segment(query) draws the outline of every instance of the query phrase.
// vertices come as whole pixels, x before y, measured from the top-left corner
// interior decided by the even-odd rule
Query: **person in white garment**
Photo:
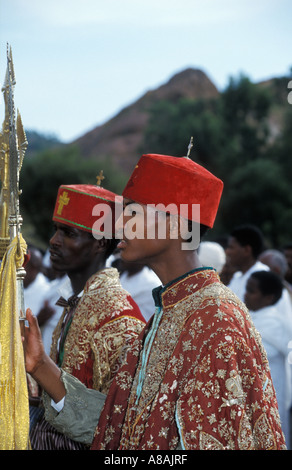
[[[26,307],[33,309],[37,316],[39,311],[43,308],[45,296],[49,289],[49,281],[47,277],[43,274],[42,269],[43,256],[41,252],[38,248],[29,245],[29,260],[25,267],[26,274],[23,282],[24,288],[24,300]]]
[[[43,255],[39,249],[33,246],[29,246],[29,260],[25,267],[26,273],[24,281],[24,299],[26,307],[32,308],[36,313],[39,325],[41,329],[45,350],[49,355],[52,338],[52,334],[63,311],[63,307],[56,305],[56,303],[60,296],[59,290],[60,286],[67,282],[66,289],[70,281],[65,274],[60,275],[55,275],[55,279],[51,280],[44,273],[44,259]],[[69,285],[70,293],[72,289]]]
[[[266,351],[270,367],[273,382],[275,389],[281,421],[283,431],[285,435],[287,447],[290,441],[289,418],[289,411],[291,400],[291,383],[287,360],[289,352],[289,333],[275,305],[281,297],[283,288],[281,278],[275,273],[271,271],[258,271],[252,273],[247,282],[245,297],[245,303],[249,310],[255,326],[262,338],[263,345]]]
[[[285,276],[288,268],[288,264],[285,255],[281,251],[274,249],[267,249],[259,256],[259,260],[265,264],[269,267],[271,271],[275,272],[281,278],[283,286],[282,296],[279,300],[275,305],[279,312],[283,317],[283,319],[286,323],[287,328],[290,328],[290,336],[292,341],[292,301],[287,285],[287,281],[285,280]]]
[[[144,264],[134,263],[128,263],[122,260],[119,253],[112,257],[111,262],[111,266],[116,267],[120,274],[120,281],[123,288],[128,292],[138,305],[143,316],[146,322],[152,317],[155,307],[152,294],[152,290],[161,284],[160,280],[153,270]]]
[[[260,254],[264,248],[264,242],[262,233],[258,228],[252,225],[242,225],[237,227],[231,232],[226,249],[226,254],[227,260],[236,270],[232,277],[228,287],[238,296],[240,300],[244,301],[245,290],[247,281],[252,273],[253,272],[261,270],[269,270],[269,267],[258,260]]]
[[[56,304],[58,300],[61,296],[67,299],[72,295],[73,295],[73,291],[69,277],[65,274],[63,275],[57,275],[54,279],[50,281],[48,290],[46,293],[44,306],[38,314],[37,317],[39,325],[41,329],[42,337],[45,350],[49,356],[52,342],[52,336],[54,331],[63,312],[64,307],[60,306]]]

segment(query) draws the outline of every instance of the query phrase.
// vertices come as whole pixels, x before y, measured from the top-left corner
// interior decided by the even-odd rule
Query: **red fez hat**
[[[141,157],[132,174],[123,192],[123,196],[134,201],[145,205],[150,204],[156,205],[161,204],[165,207],[167,212],[178,214],[190,220],[193,220],[209,227],[213,227],[217,212],[223,188],[223,182],[207,170],[187,157],[178,157],[150,154]],[[200,205],[200,211],[192,211],[192,204]]]
[[[91,232],[95,235],[97,234],[102,235],[108,238],[112,238],[114,231],[114,214],[115,202],[117,195],[101,187],[92,185],[83,184],[79,185],[61,185],[59,188],[52,220],[86,231]]]

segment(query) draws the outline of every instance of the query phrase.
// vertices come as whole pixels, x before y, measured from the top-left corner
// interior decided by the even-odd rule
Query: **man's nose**
[[[51,236],[50,242],[49,242],[51,246],[54,245],[61,245],[62,241],[62,238],[59,230],[56,230],[56,231],[52,237]]]

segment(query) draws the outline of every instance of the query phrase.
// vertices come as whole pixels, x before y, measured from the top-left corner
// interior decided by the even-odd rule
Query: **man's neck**
[[[104,269],[105,265],[104,261],[100,262],[94,263],[89,266],[84,270],[81,272],[72,272],[67,274],[70,279],[73,291],[74,294],[77,295],[81,292],[83,291],[85,285],[89,278],[97,272],[102,269]]]
[[[188,253],[184,251],[184,256],[178,256],[168,257],[163,263],[161,260],[157,263],[152,263],[148,266],[154,271],[161,281],[164,286],[174,279],[176,279],[180,277],[194,269],[202,267],[202,265],[199,259],[196,251],[191,251]]]
[[[244,274],[256,263],[256,260],[254,259],[250,259],[246,261],[241,267],[240,271]]]

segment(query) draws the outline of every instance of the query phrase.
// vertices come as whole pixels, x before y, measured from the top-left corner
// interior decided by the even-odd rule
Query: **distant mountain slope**
[[[62,146],[63,145],[58,138],[53,135],[45,135],[40,133],[33,130],[26,130],[26,134],[28,143],[27,155],[32,156],[42,151]]]
[[[97,127],[73,142],[79,146],[81,154],[84,158],[90,158],[103,159],[108,156],[114,164],[121,167],[126,173],[130,172],[135,164],[139,155],[139,147],[142,141],[143,135],[149,116],[149,107],[153,103],[160,100],[168,100],[175,102],[181,98],[210,98],[218,96],[219,92],[215,86],[203,71],[189,68],[175,75],[165,84],[154,90],[149,91],[134,103],[125,108],[114,117],[102,125]]]
[[[102,125],[98,126],[71,143],[79,147],[81,157],[86,159],[103,160],[108,159],[117,168],[121,169],[125,175],[129,175],[136,163],[140,155],[140,150],[143,139],[143,135],[147,125],[150,113],[149,112],[151,105],[161,100],[166,100],[174,103],[182,98],[197,99],[218,98],[220,94],[216,87],[204,72],[198,69],[189,68],[174,75],[168,82],[153,90],[148,91],[140,99],[126,107],[113,117]],[[269,117],[270,137],[271,141],[281,133],[284,115],[283,110],[287,105],[287,92],[288,77],[271,78],[271,79],[258,83],[258,86],[269,89],[271,93],[273,105]],[[31,155],[43,150],[54,147],[71,145],[61,143],[53,136],[43,136],[33,131],[27,131],[29,144],[27,154]],[[150,150],[155,152],[155,148]]]

